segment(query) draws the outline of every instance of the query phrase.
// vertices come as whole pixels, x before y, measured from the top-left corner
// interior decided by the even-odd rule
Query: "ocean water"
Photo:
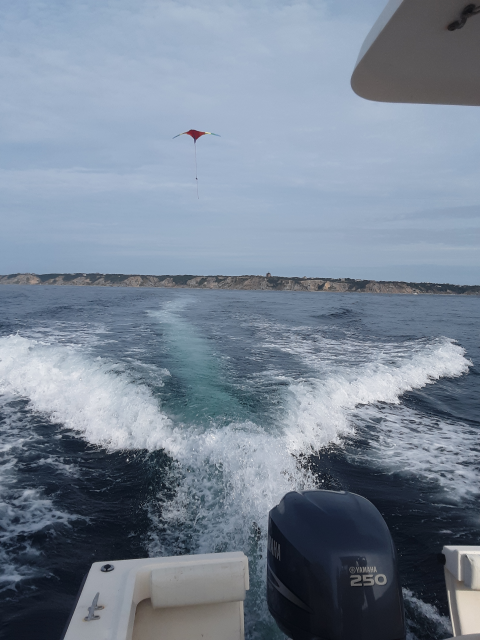
[[[442,570],[435,557],[445,543],[478,544],[480,537],[480,395],[479,360],[480,298],[474,297],[100,288],[0,286],[0,638],[47,640],[59,638],[83,576],[93,561],[243,549],[250,561],[251,587],[246,604],[246,632],[249,639],[282,638],[265,608],[266,529],[268,512],[287,491],[312,487],[349,490],[365,496],[377,506],[387,521],[398,549],[410,640],[442,639],[451,635]]]

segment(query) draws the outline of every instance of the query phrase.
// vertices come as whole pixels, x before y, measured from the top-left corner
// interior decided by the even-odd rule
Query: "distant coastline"
[[[317,278],[279,277],[269,274],[265,276],[251,275],[234,276],[154,275],[135,275],[88,273],[62,274],[53,273],[49,274],[18,273],[0,276],[0,285],[52,285],[124,287],[145,287],[168,288],[244,290],[300,291],[321,292],[347,292],[405,294],[480,295],[480,285],[462,285],[392,281],[363,280],[346,278]]]

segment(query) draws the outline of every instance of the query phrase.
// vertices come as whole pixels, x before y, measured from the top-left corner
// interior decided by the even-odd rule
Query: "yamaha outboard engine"
[[[406,637],[402,594],[397,573],[396,553],[389,530],[379,511],[366,499],[354,493],[317,490],[291,493],[285,495],[280,504],[270,511],[269,520],[267,564],[267,599],[270,612],[283,632],[292,640],[402,640]]]

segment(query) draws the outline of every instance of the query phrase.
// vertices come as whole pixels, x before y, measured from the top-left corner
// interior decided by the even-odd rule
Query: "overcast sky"
[[[420,280],[480,284],[480,108],[381,104],[362,100],[350,89],[350,78],[362,42],[387,0],[316,0],[309,2],[274,0],[178,0],[2,0],[0,14],[0,273],[94,272],[168,274],[259,274]],[[193,140],[185,135],[172,141],[173,136],[190,128],[213,131],[222,137],[205,136],[197,142],[200,201],[196,196]]]

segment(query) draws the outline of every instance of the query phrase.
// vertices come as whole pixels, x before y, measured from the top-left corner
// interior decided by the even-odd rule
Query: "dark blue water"
[[[0,634],[2,638],[53,639],[60,636],[82,578],[93,561],[211,551],[242,550],[250,557],[251,586],[246,605],[246,630],[249,638],[279,638],[264,602],[266,513],[289,490],[310,487],[345,489],[365,495],[382,511],[398,548],[411,639],[445,638],[449,633],[442,569],[435,556],[446,543],[478,544],[480,519],[479,364],[480,299],[464,297],[272,292],[249,292],[6,286],[0,288]]]

